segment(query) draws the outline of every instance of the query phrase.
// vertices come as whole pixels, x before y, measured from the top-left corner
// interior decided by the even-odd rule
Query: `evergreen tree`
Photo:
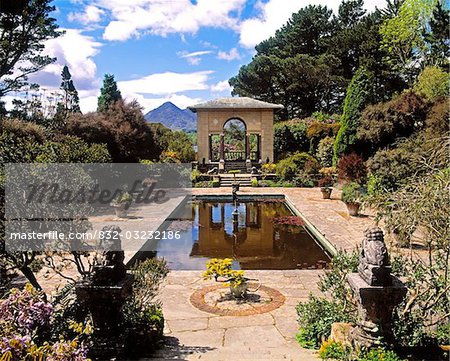
[[[37,71],[56,60],[56,59],[46,55],[41,55],[44,48],[43,43],[47,40],[57,37],[62,33],[57,31],[58,27],[55,22],[55,19],[48,15],[56,8],[49,5],[52,0],[37,0],[5,1],[1,0],[0,6],[0,97],[11,91],[20,89],[27,84],[28,75]],[[21,67],[15,66],[20,63]]]
[[[424,36],[426,42],[428,47],[427,61],[427,65],[437,65],[444,68],[448,66],[450,55],[450,41],[449,37],[450,21],[450,11],[444,8],[442,1],[439,1],[436,6],[429,24],[429,31]]]
[[[79,104],[79,100],[78,93],[73,83],[71,74],[66,64],[63,68],[61,75],[62,81],[60,87],[64,92],[64,109],[68,112],[74,113],[77,112],[81,112]]]
[[[357,140],[356,135],[360,120],[360,116],[363,109],[368,104],[370,100],[372,76],[364,67],[357,70],[357,71],[348,88],[344,102],[343,113],[341,119],[341,125],[334,144],[333,164],[335,165],[340,156],[351,151]]]
[[[103,86],[101,89],[101,93],[98,99],[98,105],[97,112],[104,112],[113,104],[122,98],[120,91],[118,89],[117,84],[114,78],[114,75],[109,74],[105,74],[103,82]]]

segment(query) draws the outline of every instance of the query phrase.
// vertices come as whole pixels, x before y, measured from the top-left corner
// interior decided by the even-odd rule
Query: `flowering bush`
[[[236,287],[241,284],[245,282],[244,271],[240,270],[232,270],[232,259],[228,258],[222,259],[218,259],[214,258],[206,263],[207,270],[203,274],[203,279],[208,280],[214,278],[217,282],[220,276],[228,279],[224,282],[230,282],[231,286]]]
[[[28,284],[23,291],[16,289],[11,290],[7,298],[0,301],[0,361],[26,360],[71,361],[78,361],[87,360],[87,350],[78,336],[71,340],[65,340],[62,336],[54,343],[50,338],[54,309],[52,305],[44,301],[41,293],[35,290],[32,286]],[[81,324],[69,323],[69,327],[71,327],[79,334],[86,334],[91,332],[90,327],[85,327]]]

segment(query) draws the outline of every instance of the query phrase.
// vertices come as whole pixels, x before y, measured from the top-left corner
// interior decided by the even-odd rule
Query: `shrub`
[[[392,144],[398,139],[408,137],[424,127],[427,111],[427,104],[425,100],[415,93],[409,90],[404,92],[396,98],[388,102],[368,106],[362,114],[357,133],[358,138],[365,147],[369,154],[373,154],[376,150],[384,148]]]
[[[266,163],[261,166],[261,170],[264,175],[275,173],[276,169],[276,164],[274,163]]]
[[[360,114],[369,101],[369,89],[372,76],[365,68],[359,68],[354,75],[348,88],[344,102],[343,112],[341,120],[341,126],[335,139],[334,147],[333,164],[337,163],[339,157],[343,154],[348,152],[356,142],[356,133],[359,123]]]
[[[331,124],[319,122],[313,122],[308,125],[307,132],[307,136],[309,140],[309,146],[310,152],[315,153],[319,143],[321,140],[327,137],[331,137],[334,138],[339,130],[340,126],[339,123],[331,123]]]
[[[333,180],[331,176],[326,176],[322,178],[318,181],[318,186],[321,187],[331,187],[333,184]]]
[[[309,145],[307,136],[306,135],[306,124],[304,120],[297,119],[293,119],[293,120],[276,123],[274,126],[274,149],[278,159],[282,159],[286,154],[299,151],[304,151],[308,150]]]
[[[320,163],[323,167],[331,167],[332,165],[333,152],[334,138],[327,136],[319,141],[318,145],[317,150],[316,156]]]
[[[254,177],[251,181],[252,188],[253,187],[258,187],[258,180],[255,178]]]
[[[126,345],[128,354],[136,356],[141,356],[146,354],[153,349],[156,342],[162,337],[164,325],[164,319],[160,304],[155,299],[161,283],[169,272],[165,260],[149,259],[138,263],[131,270],[134,276],[132,294],[124,306],[124,316],[126,328],[128,329],[128,335]]]
[[[312,174],[317,173],[320,167],[316,159],[310,155],[306,153],[297,153],[287,158],[282,160],[277,164],[276,168],[276,172],[277,176],[284,180],[292,180],[298,172],[304,171],[307,174]]]
[[[371,175],[371,188],[375,185],[373,182],[376,180],[376,186],[379,191],[383,189],[388,190],[394,190],[398,188],[400,184],[409,178],[415,170],[411,166],[413,154],[401,147],[389,150],[380,150],[367,162]]]
[[[330,360],[328,359],[337,360],[348,360],[351,353],[351,348],[342,344],[342,343],[331,340],[327,340],[322,343],[318,352],[319,357],[324,360]]]
[[[90,144],[95,143],[106,143],[108,150],[111,155],[113,162],[137,162],[141,159],[158,159],[160,151],[157,149],[157,145],[150,127],[146,123],[140,107],[137,102],[126,103],[122,101],[117,101],[101,113],[73,114],[68,118],[66,127],[62,130],[65,134],[74,135],[79,137]]]
[[[310,295],[308,301],[304,303],[300,303],[295,307],[298,315],[299,329],[300,330],[297,336],[297,340],[302,347],[311,348],[318,348],[322,342],[328,338],[331,332],[331,325],[336,322],[347,322],[351,321],[351,317],[346,313],[341,305],[333,301],[330,301],[324,298],[320,298]]]
[[[342,201],[346,203],[355,203],[362,202],[366,193],[363,187],[359,184],[355,182],[352,182],[345,184],[342,189],[341,198]]]
[[[422,94],[428,99],[433,99],[449,95],[449,75],[447,72],[436,66],[426,66],[422,71],[418,77],[415,85],[414,90],[420,94]]]
[[[360,183],[364,183],[366,179],[367,175],[367,168],[365,163],[362,157],[354,153],[352,153],[347,155],[343,155],[339,161],[337,167],[338,175],[340,179],[350,181],[355,181]]]
[[[448,97],[441,97],[443,98],[436,99],[433,104],[427,115],[426,122],[425,120],[426,130],[431,137],[438,135],[444,135],[450,131],[450,124],[449,120],[450,116],[449,99]]]
[[[377,361],[381,360],[386,361],[402,361],[394,351],[388,350],[384,348],[379,347],[375,349],[365,350],[364,350],[358,354],[358,360],[361,361]]]

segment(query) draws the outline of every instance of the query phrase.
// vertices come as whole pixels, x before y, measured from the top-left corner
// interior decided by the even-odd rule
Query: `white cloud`
[[[252,48],[259,43],[264,40],[275,34],[275,31],[285,24],[294,12],[308,5],[321,5],[326,6],[332,9],[336,12],[342,0],[270,0],[266,4],[259,1],[256,7],[260,9],[260,14],[256,17],[245,20],[240,24],[240,44],[245,47]],[[365,8],[372,11],[376,6],[380,8],[385,6],[385,0],[369,0],[365,2]]]
[[[187,60],[187,62],[191,65],[196,65],[200,64],[201,60],[202,60],[201,56],[205,55],[210,54],[213,52],[211,51],[198,51],[196,52],[190,52],[192,53],[185,52],[181,52],[177,53],[178,56]]]
[[[100,22],[102,19],[102,17],[105,13],[105,11],[93,5],[89,5],[85,7],[84,12],[78,13],[70,12],[68,15],[68,20],[72,22],[76,21],[84,25],[96,23]]]
[[[64,65],[68,65],[75,87],[79,90],[85,90],[97,86],[96,72],[97,68],[93,58],[99,51],[101,44],[89,36],[83,34],[81,30],[75,29],[63,29],[67,32],[58,38],[48,40],[45,44],[44,53],[57,58],[56,62],[47,66],[40,71],[30,76],[30,80],[39,84],[44,87],[55,88],[59,88],[61,81],[61,72]]]
[[[225,81],[221,81],[211,86],[211,91],[216,92],[224,92],[226,91],[231,92],[231,88],[232,89],[228,82],[228,80],[223,80]]]
[[[103,38],[107,40],[125,41],[131,37],[136,37],[143,33],[149,33],[164,36],[173,33],[186,33],[195,34],[202,27],[224,28],[238,30],[238,15],[245,4],[245,0],[198,0],[195,4],[188,0],[167,1],[163,0],[97,0],[98,6],[110,12],[111,21],[104,30]]]
[[[221,51],[218,52],[217,58],[220,59],[228,61],[237,60],[241,59],[241,56],[238,51],[237,48],[232,48],[229,52]]]
[[[156,95],[170,94],[192,90],[203,90],[208,89],[207,83],[209,76],[214,71],[197,71],[199,72],[185,73],[181,73],[169,72],[152,74],[139,79],[123,81],[118,82],[118,86],[121,91],[128,93],[153,94]]]

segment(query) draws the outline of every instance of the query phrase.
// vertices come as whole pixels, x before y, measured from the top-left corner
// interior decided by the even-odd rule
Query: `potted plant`
[[[113,201],[110,205],[114,207],[116,216],[120,218],[125,218],[127,217],[127,213],[132,201],[132,196],[127,192],[123,192],[115,199]]]
[[[234,298],[244,298],[246,295],[248,288],[249,290],[248,283],[249,279],[244,276],[244,271],[240,270],[232,270],[232,259],[228,258],[224,259],[218,259],[214,258],[206,263],[206,270],[203,274],[203,280],[209,280],[214,278],[216,282],[222,282],[229,283],[230,287],[230,291]],[[254,290],[251,291],[254,292],[258,290],[259,286]]]
[[[333,180],[331,176],[327,175],[328,176],[325,176],[318,181],[318,186],[319,186],[322,193],[323,200],[324,199],[330,199],[330,198],[332,191]]]
[[[357,216],[361,205],[361,203],[365,194],[363,187],[359,184],[355,182],[351,182],[344,185],[342,189],[341,199],[346,205],[350,216]]]

